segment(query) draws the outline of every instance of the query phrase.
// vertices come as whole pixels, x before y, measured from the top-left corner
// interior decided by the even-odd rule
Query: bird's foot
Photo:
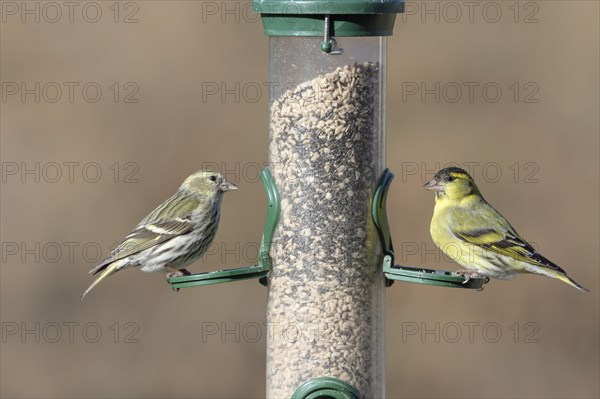
[[[458,276],[462,276],[465,279],[462,284],[466,284],[471,278],[485,278],[484,284],[487,284],[489,281],[489,277],[485,276],[482,275],[475,271],[468,269],[460,269],[454,272],[454,274]]]
[[[167,273],[166,276],[167,281],[174,277],[178,277],[191,275],[191,274],[188,270],[184,269],[173,269],[169,268],[170,272]]]
[[[167,283],[170,283],[170,279],[174,277],[178,277],[191,275],[191,273],[186,269],[185,268],[181,269],[175,269],[169,268],[171,271],[166,274],[166,277]],[[179,291],[179,288],[173,288],[174,291],[177,292]]]

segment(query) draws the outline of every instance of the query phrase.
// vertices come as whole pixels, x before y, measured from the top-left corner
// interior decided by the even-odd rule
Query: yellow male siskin
[[[436,245],[447,255],[465,268],[455,273],[469,277],[492,277],[502,279],[512,279],[517,273],[534,273],[558,279],[582,291],[589,291],[569,277],[564,270],[540,254],[520,236],[504,217],[485,201],[471,176],[465,170],[455,167],[450,167],[441,170],[425,185],[425,189],[435,191],[435,206],[430,228],[430,233]]]
[[[82,299],[102,280],[120,270],[131,267],[140,267],[143,272],[168,272],[167,278],[191,274],[184,268],[202,256],[214,238],[218,227],[223,192],[239,189],[236,185],[227,181],[223,176],[215,172],[201,170],[187,177],[175,194],[146,216],[112,253],[91,270],[90,274],[102,273],[82,295]]]

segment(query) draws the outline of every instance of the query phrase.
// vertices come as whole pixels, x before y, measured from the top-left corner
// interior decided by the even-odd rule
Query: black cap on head
[[[469,176],[469,175],[464,169],[457,167],[448,167],[441,170],[436,173],[435,177],[441,179],[445,177],[449,176],[453,174],[463,174]]]

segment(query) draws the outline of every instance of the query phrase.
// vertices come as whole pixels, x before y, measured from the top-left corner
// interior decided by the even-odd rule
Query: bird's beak
[[[444,188],[442,184],[440,184],[438,179],[434,177],[431,180],[424,184],[424,188],[427,190],[432,191],[443,191]]]
[[[238,186],[237,186],[234,184],[225,180],[221,183],[220,188],[220,190],[224,192],[227,191],[229,191],[238,190]]]

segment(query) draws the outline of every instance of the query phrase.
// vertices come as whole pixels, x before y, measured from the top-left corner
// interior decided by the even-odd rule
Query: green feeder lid
[[[336,399],[359,399],[360,397],[357,390],[347,383],[338,379],[331,377],[322,377],[318,378],[312,379],[302,384],[294,393],[290,399],[323,399],[327,398]]]
[[[339,37],[348,36],[387,36],[392,35],[396,14],[404,12],[404,0],[253,0],[253,11],[261,14],[265,34],[271,36],[324,36],[324,16],[331,16],[331,23],[328,34]]]

